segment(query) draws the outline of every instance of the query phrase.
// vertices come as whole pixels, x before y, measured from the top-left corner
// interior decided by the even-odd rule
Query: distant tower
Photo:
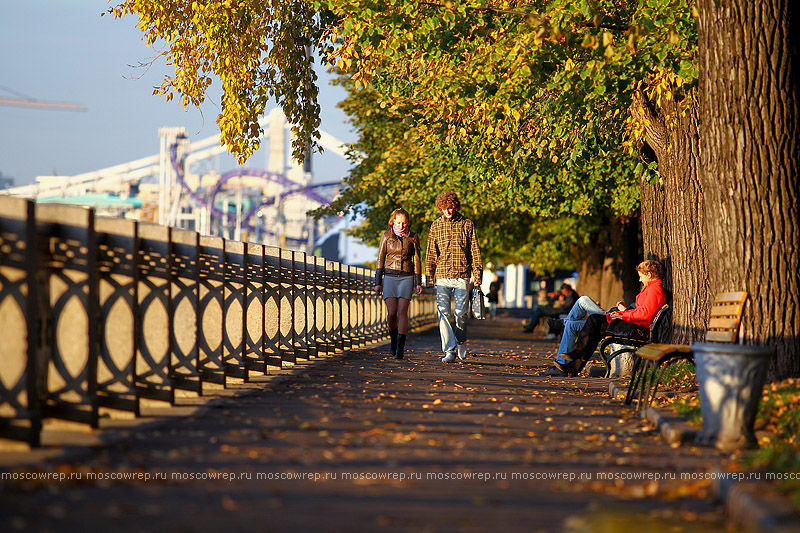
[[[157,223],[163,225],[175,225],[173,213],[176,213],[180,199],[181,187],[177,180],[177,174],[173,166],[170,150],[174,144],[178,144],[177,162],[182,165],[183,155],[188,151],[189,143],[187,129],[183,127],[163,127],[159,129],[160,144],[158,184],[158,200]]]

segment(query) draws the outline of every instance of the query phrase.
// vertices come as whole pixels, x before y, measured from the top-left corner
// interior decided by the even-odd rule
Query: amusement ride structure
[[[226,153],[217,135],[191,143],[184,127],[159,128],[160,146],[159,154],[75,176],[42,176],[36,178],[36,183],[4,190],[2,194],[32,198],[39,202],[73,203],[92,207],[99,213],[198,231],[202,234],[312,251],[316,237],[328,230],[335,220],[316,220],[306,214],[310,210],[329,203],[341,186],[341,180],[314,183],[310,154],[302,166],[288,158],[290,134],[285,116],[276,108],[260,121],[263,132],[261,139],[268,141],[267,169],[238,168],[221,174],[211,169],[211,159]],[[321,130],[319,144],[327,151],[346,159],[345,144]]]

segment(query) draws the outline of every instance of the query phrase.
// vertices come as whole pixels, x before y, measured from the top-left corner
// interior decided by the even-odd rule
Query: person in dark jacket
[[[392,212],[389,219],[390,228],[383,233],[380,242],[376,269],[375,288],[376,294],[382,294],[387,308],[387,321],[390,334],[392,355],[397,359],[403,359],[409,321],[408,313],[412,294],[422,294],[420,244],[418,235],[410,230],[410,216],[406,210],[399,208]]]
[[[497,314],[497,310],[499,303],[499,295],[503,282],[498,275],[494,274],[493,279],[490,284],[488,292],[486,296],[489,303],[490,318],[495,319]]]
[[[542,316],[551,317],[557,317],[561,314],[568,314],[579,297],[578,293],[567,283],[563,283],[558,293],[552,293],[556,297],[563,303],[557,308],[551,305],[541,305],[535,304],[532,309],[531,321],[522,329],[526,332],[533,332]]]

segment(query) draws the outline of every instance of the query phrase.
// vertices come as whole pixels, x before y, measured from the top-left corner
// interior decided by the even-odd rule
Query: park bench
[[[598,349],[601,359],[606,368],[605,377],[610,377],[611,373],[611,364],[613,360],[626,353],[633,354],[641,347],[659,340],[661,331],[669,321],[668,319],[670,307],[669,303],[665,303],[657,313],[644,337],[636,337],[632,335],[608,334],[601,342]]]
[[[671,364],[684,360],[694,363],[694,355],[689,345],[650,343],[642,346],[635,352],[634,367],[625,402],[629,405],[633,403],[634,398],[638,396],[637,409],[641,411],[647,408],[656,394],[665,368]],[[705,338],[706,342],[733,343],[737,340],[739,324],[747,297],[747,292],[726,292],[717,294],[711,309],[709,322]]]

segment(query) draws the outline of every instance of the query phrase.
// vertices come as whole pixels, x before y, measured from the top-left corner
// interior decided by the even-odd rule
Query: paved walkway
[[[150,427],[134,420],[126,431],[116,429],[117,441],[92,450],[77,448],[69,459],[1,469],[17,476],[50,475],[65,479],[0,481],[0,521],[6,530],[225,531],[368,531],[580,531],[640,529],[659,531],[681,525],[682,530],[723,531],[722,509],[704,497],[708,482],[681,479],[681,474],[698,478],[723,459],[711,448],[671,447],[618,400],[609,399],[605,378],[540,378],[557,346],[521,332],[518,319],[471,322],[469,347],[473,354],[465,363],[441,364],[437,329],[410,335],[406,361],[391,360],[384,346],[361,349],[305,366],[299,373],[241,388],[235,397],[221,398],[204,408]]]

